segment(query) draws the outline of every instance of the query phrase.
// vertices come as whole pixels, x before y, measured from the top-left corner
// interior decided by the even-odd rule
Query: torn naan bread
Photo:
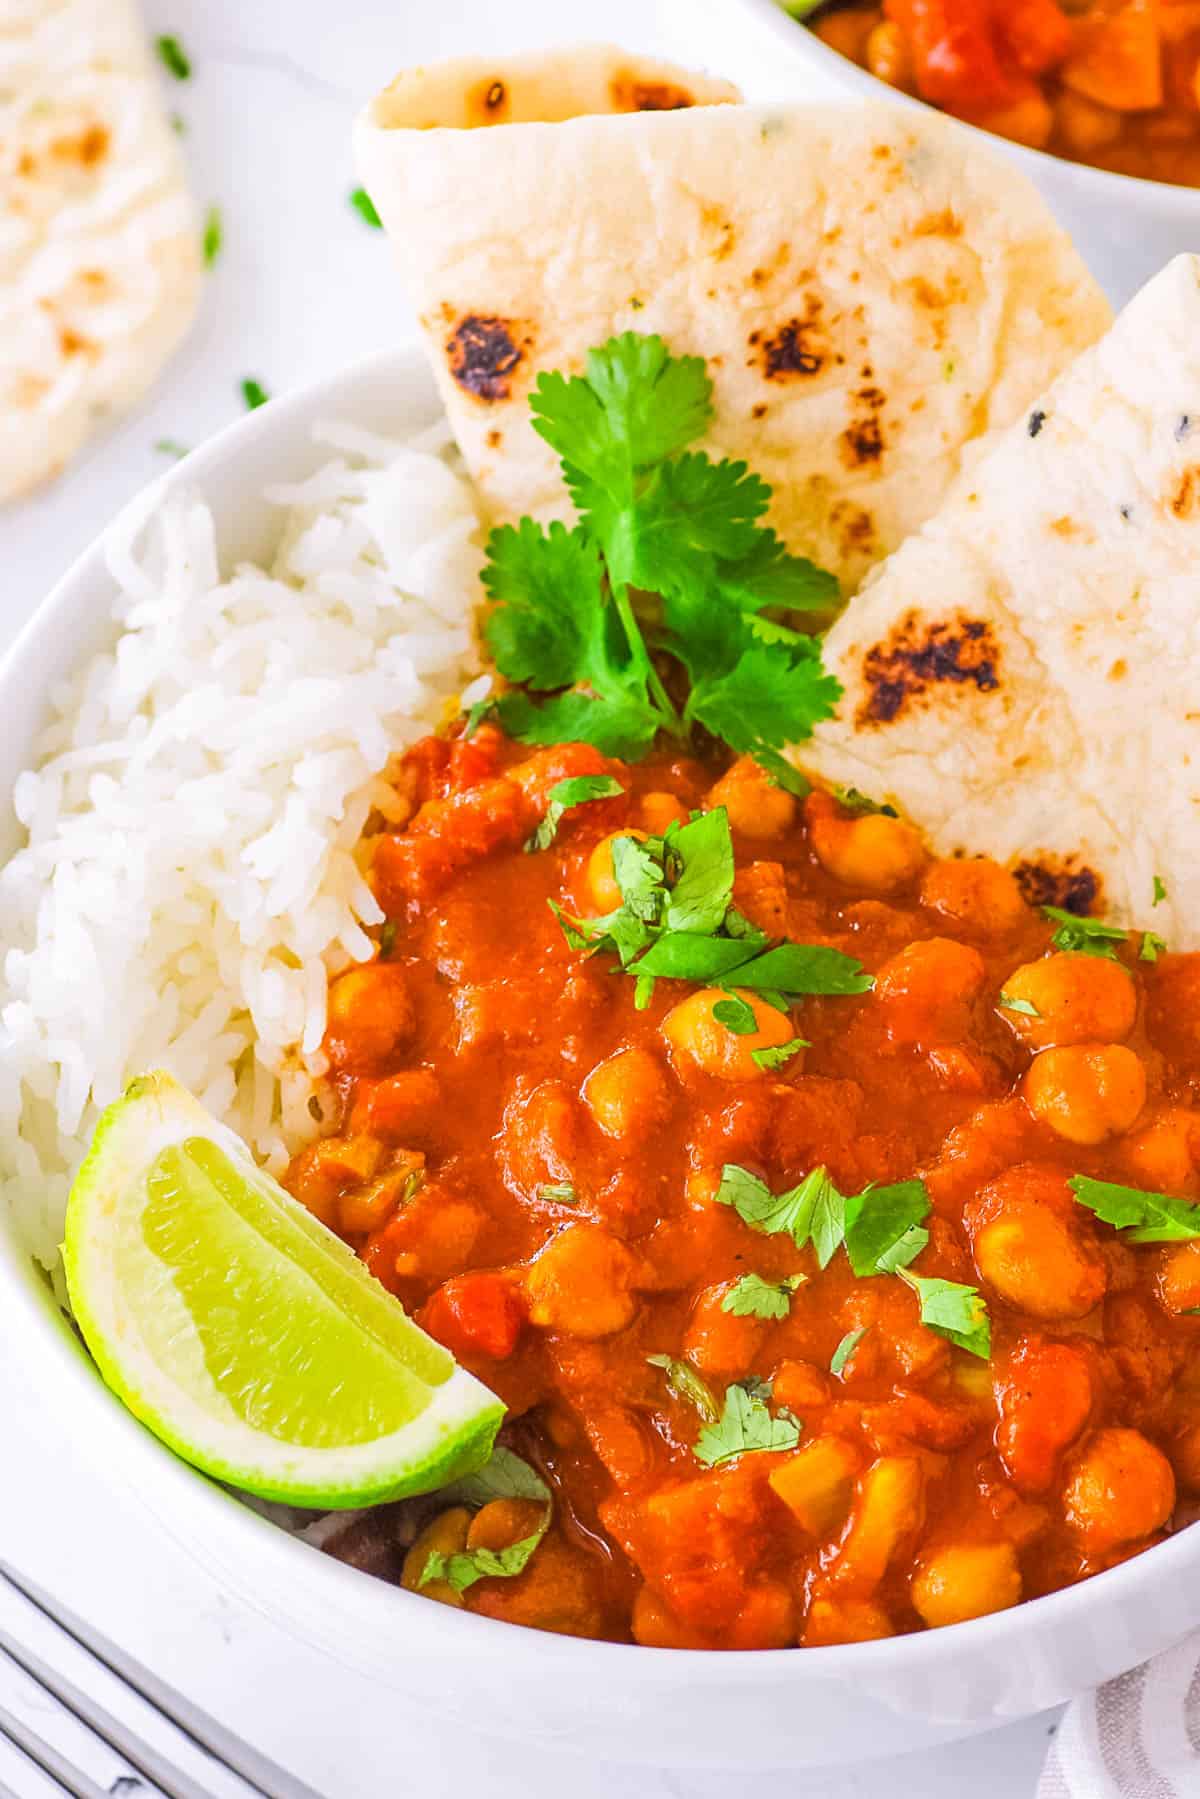
[[[130,0],[9,0],[0,29],[0,502],[58,473],[102,420],[132,406],[158,373],[194,316],[200,284],[199,240],[175,135],[170,128],[141,25]]]
[[[1027,896],[1155,929],[1176,948],[1200,946],[1195,900],[1200,884],[1200,256],[1177,258],[1130,303],[1107,336],[1077,361],[993,447],[952,502],[878,570],[828,635],[824,661],[846,687],[838,715],[796,754],[805,768],[898,805],[927,831],[938,854],[985,852],[1012,866]],[[1156,875],[1167,893],[1156,906]]]
[[[444,402],[467,463],[495,520],[569,515],[556,456],[530,427],[529,392],[540,369],[581,370],[588,350],[623,330],[660,333],[674,353],[704,356],[716,389],[710,449],[747,461],[775,490],[770,520],[791,548],[836,571],[849,587],[938,508],[959,470],[964,446],[1013,419],[1111,320],[1105,298],[1029,183],[945,119],[883,109],[713,104],[738,98],[733,88],[608,48],[590,47],[505,59],[442,63],[402,74],[367,108],[356,129],[358,168],[383,220],[421,322]]]

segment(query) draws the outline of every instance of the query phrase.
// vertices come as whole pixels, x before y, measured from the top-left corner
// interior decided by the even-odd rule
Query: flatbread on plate
[[[936,510],[957,475],[965,446],[1015,417],[1111,320],[1104,296],[1030,184],[947,120],[906,111],[804,106],[740,106],[731,87],[602,46],[518,57],[441,63],[403,73],[366,108],[355,133],[359,169],[393,242],[459,444],[493,518],[569,516],[555,456],[529,426],[528,394],[539,369],[581,369],[588,349],[627,329],[660,333],[674,352],[704,356],[714,380],[717,415],[709,447],[746,460],[776,489],[771,521],[795,552],[808,554],[852,584]]]
[[[828,635],[824,660],[847,689],[836,721],[822,726],[798,758],[823,777],[897,803],[928,832],[938,853],[985,852],[1013,865],[1029,899],[1056,902],[1155,930],[1177,948],[1200,946],[1195,900],[1200,881],[1200,256],[1178,257],[1129,304],[1107,336],[1073,365],[988,452],[957,497],[877,571]],[[1156,875],[1167,893],[1156,906]]]
[[[130,0],[4,0],[0,25],[0,501],[10,499],[60,471],[102,420],[131,407],[154,379],[190,323],[197,305],[201,265],[197,228],[175,135],[170,128],[140,22]]]

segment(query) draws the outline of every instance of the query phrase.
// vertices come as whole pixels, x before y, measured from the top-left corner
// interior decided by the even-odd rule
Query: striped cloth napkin
[[[1200,1799],[1200,1638],[1192,1637],[1164,1654],[1110,1681],[1068,1708],[1055,1735],[1039,1785],[1037,1799]]]

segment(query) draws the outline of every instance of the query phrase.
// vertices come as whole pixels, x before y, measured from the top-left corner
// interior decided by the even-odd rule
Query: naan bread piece
[[[196,224],[176,139],[166,117],[141,25],[130,0],[4,0],[0,32],[0,501],[10,499],[60,471],[102,420],[131,407],[157,375],[194,316],[199,292],[201,262]]]
[[[827,636],[825,661],[847,689],[837,716],[796,754],[804,766],[828,779],[895,802],[927,831],[940,854],[986,852],[1013,867],[1027,896],[1156,930],[1178,949],[1200,943],[1200,257],[1177,258],[1132,301],[1107,336],[1077,361],[992,448],[951,503],[879,569]],[[1156,874],[1166,887],[1166,899],[1153,906]]]
[[[711,105],[736,98],[734,89],[606,47],[444,64],[402,73],[367,109],[356,129],[358,167],[392,239],[458,441],[494,519],[569,516],[555,456],[529,426],[528,393],[540,369],[580,370],[588,349],[625,330],[660,333],[674,352],[704,356],[716,387],[712,450],[746,459],[776,490],[770,519],[791,548],[836,571],[850,587],[938,507],[958,472],[964,447],[1015,417],[1112,319],[1104,296],[1030,184],[949,121],[912,112],[834,107]]]

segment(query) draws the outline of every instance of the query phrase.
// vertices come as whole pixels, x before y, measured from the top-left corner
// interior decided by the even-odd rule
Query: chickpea
[[[1004,998],[1026,1000],[1035,1009],[1034,1015],[1004,1008],[1001,1014],[1018,1036],[1034,1049],[1091,1043],[1121,1042],[1133,1028],[1138,1007],[1135,983],[1122,965],[1110,959],[1063,951],[1019,967],[1004,983]]]
[[[637,1269],[635,1258],[622,1242],[601,1226],[589,1223],[570,1224],[551,1239],[527,1270],[526,1283],[530,1302],[529,1317],[534,1326],[568,1333],[581,1338],[600,1338],[623,1330],[634,1317],[635,1303],[630,1291]]]
[[[1173,1463],[1180,1486],[1191,1495],[1200,1495],[1200,1423],[1186,1428],[1173,1444]]]
[[[927,1556],[912,1578],[910,1593],[916,1610],[928,1626],[937,1627],[979,1617],[1011,1607],[1021,1599],[1022,1579],[1013,1545],[1003,1543],[950,1545]]]
[[[339,1070],[373,1073],[381,1071],[396,1052],[414,1036],[416,1017],[405,970],[398,964],[378,961],[344,972],[330,986],[328,997],[326,1048],[332,1065]]]
[[[1122,1148],[1123,1159],[1134,1183],[1155,1190],[1184,1196],[1192,1185],[1195,1171],[1194,1142],[1200,1143],[1195,1115],[1184,1108],[1172,1108],[1151,1118],[1126,1138]]]
[[[619,908],[623,902],[613,865],[613,845],[619,838],[632,838],[643,843],[646,839],[647,832],[627,828],[609,834],[596,845],[587,862],[586,878],[589,897],[598,915],[604,915]]]
[[[671,1108],[671,1098],[660,1063],[647,1049],[632,1047],[618,1052],[597,1066],[588,1077],[582,1090],[583,1098],[599,1128],[610,1138],[627,1140],[643,1137],[664,1121]]]
[[[803,1640],[806,1647],[827,1646],[885,1639],[896,1633],[894,1624],[886,1610],[881,1605],[869,1600],[815,1598],[811,1604]]]
[[[1170,1248],[1165,1253],[1159,1275],[1158,1287],[1161,1303],[1168,1312],[1178,1315],[1194,1312],[1200,1305],[1200,1241],[1191,1241]],[[1197,1207],[1197,1222],[1200,1226],[1200,1207]]]
[[[639,802],[639,813],[646,831],[653,835],[662,835],[671,823],[682,824],[688,823],[689,812],[682,802],[672,793],[655,791],[644,794]]]
[[[768,1073],[753,1060],[753,1051],[789,1043],[796,1035],[791,1018],[748,991],[737,990],[735,996],[750,1006],[755,1018],[755,1030],[743,1035],[736,1034],[714,1014],[714,1008],[732,997],[719,989],[705,989],[678,1003],[663,1019],[661,1029],[669,1044],[675,1066],[739,1083],[762,1079]],[[799,1051],[788,1067],[794,1071],[803,1052]]]
[[[953,921],[961,928],[983,937],[1001,937],[1018,928],[1029,912],[1016,881],[1010,873],[988,858],[978,857],[970,859],[936,861],[928,868],[921,883],[920,896],[922,905]]]
[[[889,893],[913,880],[928,858],[918,832],[902,820],[878,813],[847,818],[828,794],[814,792],[804,804],[811,845],[823,867],[838,881],[873,894]]]
[[[903,89],[910,87],[913,77],[912,61],[906,36],[898,24],[885,20],[872,29],[866,41],[865,58],[867,68],[878,79],[892,86]]]
[[[1122,114],[1112,108],[1067,90],[1058,97],[1055,107],[1055,120],[1058,133],[1064,145],[1073,155],[1086,157],[1116,142],[1123,128]]]
[[[465,1545],[468,1550],[482,1549],[500,1551],[532,1535],[542,1524],[544,1508],[540,1501],[516,1498],[500,1498],[483,1505],[471,1521],[466,1536]]]
[[[1082,1145],[1095,1145],[1112,1136],[1122,1135],[1134,1122],[1145,1104],[1146,1080],[1143,1064],[1137,1054],[1123,1045],[1075,1045],[1040,1052],[1023,1078],[1024,1097],[1032,1113],[1065,1140]]]
[[[448,1509],[437,1516],[420,1532],[405,1555],[401,1574],[402,1585],[408,1590],[421,1592],[424,1596],[461,1609],[465,1605],[462,1595],[446,1580],[433,1580],[422,1586],[421,1578],[431,1553],[452,1555],[465,1550],[471,1518],[468,1508],[460,1506]]]
[[[1065,1518],[1088,1555],[1099,1556],[1150,1536],[1167,1522],[1175,1505],[1175,1478],[1170,1464],[1162,1453],[1137,1430],[1112,1426],[1095,1432],[1086,1442],[1069,1477],[1064,1495]]]
[[[1099,1303],[1107,1287],[1106,1266],[1086,1235],[1088,1226],[1076,1207],[1061,1171],[1027,1163],[1009,1170],[983,1190],[964,1215],[972,1235],[975,1263],[981,1280],[1015,1307],[1038,1318],[1052,1320],[1083,1317]]]
[[[1009,106],[996,110],[978,118],[975,122],[983,129],[1033,149],[1043,149],[1048,142],[1053,129],[1054,115],[1049,103],[1040,92],[1034,91]]]
[[[757,842],[783,837],[795,824],[797,805],[795,798],[782,787],[772,781],[753,759],[743,756],[735,762],[708,793],[706,804],[711,810],[722,806],[726,809],[731,829]]]

